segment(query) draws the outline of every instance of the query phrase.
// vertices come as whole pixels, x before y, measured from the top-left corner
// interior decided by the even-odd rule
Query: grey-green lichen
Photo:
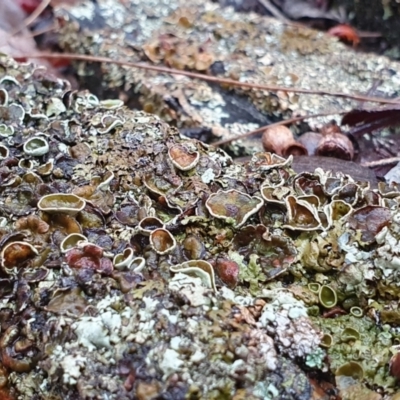
[[[88,0],[70,7],[64,5],[56,9],[56,15],[63,23],[60,31],[59,46],[65,51],[132,61],[141,61],[233,79],[243,82],[349,93],[367,92],[377,79],[381,82],[380,89],[382,96],[397,97],[400,91],[400,71],[398,65],[386,58],[354,51],[323,32],[286,24],[280,21],[251,13],[238,13],[231,7],[221,9],[217,2],[198,0],[161,1],[157,0],[139,1],[127,0],[123,3],[113,0],[98,0],[95,4]],[[279,91],[253,90],[228,86],[222,89],[204,82],[104,63],[100,69],[93,64],[79,63],[77,67],[79,79],[85,87],[90,87],[102,94],[117,93],[180,128],[201,128],[224,138],[232,137],[270,123],[267,118],[285,117],[356,108],[359,104],[351,99]],[[232,152],[252,154],[255,148],[261,149],[260,141],[247,140],[232,146]],[[309,120],[314,127],[330,121],[333,116]]]
[[[361,364],[364,371],[364,379],[371,384],[386,388],[396,386],[396,378],[389,376],[388,359],[391,355],[391,348],[398,339],[398,334],[397,329],[387,326],[382,329],[375,324],[370,318],[357,318],[351,315],[344,315],[333,318],[311,318],[311,320],[325,332],[332,336],[333,342],[326,350],[330,360],[330,367],[334,372],[343,365],[350,361],[356,361]],[[354,329],[359,334],[359,338],[349,338],[345,333],[347,327]]]
[[[267,153],[256,154],[248,165],[236,165],[224,152],[185,137],[153,115],[127,109],[118,102],[101,102],[89,92],[72,92],[68,84],[31,65],[17,64],[4,56],[0,59],[0,71],[15,78],[1,82],[0,87],[5,93],[0,111],[0,124],[10,127],[0,143],[9,149],[9,155],[0,162],[0,274],[1,372],[4,392],[22,399],[44,392],[39,398],[72,399],[100,398],[119,399],[153,398],[194,399],[284,398],[308,400],[312,394],[308,371],[334,374],[340,366],[355,359],[366,371],[359,384],[388,392],[398,387],[389,373],[389,361],[398,338],[396,245],[399,228],[397,213],[399,194],[383,187],[373,192],[366,183],[354,183],[350,176],[335,176],[325,171],[297,174],[289,167],[291,162]],[[287,190],[280,205],[259,193],[279,173]],[[348,185],[358,186],[357,201],[346,191],[351,214],[333,214],[331,205],[341,198]],[[41,154],[26,154],[23,143],[39,134],[46,139],[49,149]],[[168,231],[174,245],[164,252],[163,236],[152,235],[158,230]],[[190,170],[181,169],[187,160],[170,159],[178,150],[181,157],[196,156]],[[216,196],[229,195],[229,202],[220,201],[216,211],[207,200]],[[83,235],[67,250],[63,240],[73,233]],[[46,116],[48,104],[60,104],[60,99],[66,108]],[[324,333],[332,335],[333,344],[322,351]],[[202,179],[206,170],[213,170],[212,181]],[[140,268],[133,262],[120,263],[120,257],[140,261]],[[355,306],[363,311],[357,318],[349,312]],[[329,287],[328,302],[321,297]]]

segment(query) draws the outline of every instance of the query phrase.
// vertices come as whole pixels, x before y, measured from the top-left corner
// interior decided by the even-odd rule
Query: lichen
[[[65,51],[139,62],[146,61],[156,65],[163,65],[251,83],[350,93],[367,92],[377,79],[381,82],[380,88],[382,95],[391,98],[399,95],[400,70],[397,64],[385,58],[353,51],[334,38],[319,31],[297,26],[290,26],[276,19],[249,13],[237,13],[233,7],[220,8],[214,1],[192,0],[189,6],[186,0],[169,1],[149,0],[145,3],[129,0],[122,5],[114,0],[99,0],[96,4],[86,1],[79,6],[63,6],[56,8],[56,17],[62,21],[58,44]],[[209,138],[215,136],[227,139],[257,128],[273,121],[277,118],[284,119],[291,116],[323,113],[327,111],[357,108],[357,101],[344,98],[293,93],[281,90],[277,92],[228,86],[224,89],[201,81],[134,69],[104,63],[101,67],[79,61],[76,65],[78,78],[83,85],[102,97],[117,94],[148,112],[154,113],[187,133]],[[260,141],[247,139],[231,146],[232,154],[251,154],[261,149]],[[336,116],[327,116],[307,121],[313,127],[320,126]]]
[[[339,367],[356,359],[365,371],[359,382],[363,387],[388,393],[399,386],[389,372],[389,362],[398,339],[397,303],[399,296],[396,259],[399,232],[398,193],[381,188],[374,192],[345,175],[337,177],[328,172],[296,174],[290,167],[290,161],[268,154],[255,154],[249,165],[236,164],[222,151],[184,137],[152,114],[130,110],[118,102],[107,109],[88,91],[72,92],[68,84],[33,67],[0,57],[1,68],[18,81],[3,81],[0,85],[8,94],[8,103],[0,121],[14,129],[13,137],[0,139],[10,149],[10,156],[1,161],[0,216],[1,331],[0,350],[7,390],[20,398],[33,398],[33,392],[42,398],[71,399],[89,398],[134,399],[151,392],[153,397],[184,399],[282,398],[306,400],[312,397],[312,384],[307,374],[335,374]],[[212,215],[206,203],[214,194],[235,192],[224,214],[239,215],[235,199],[257,199],[257,209],[235,224]],[[358,201],[351,204],[351,211],[334,219],[330,207],[339,191],[350,183],[359,186]],[[175,167],[170,158],[170,146],[184,146],[200,155],[189,171]],[[40,131],[48,139],[49,151],[40,155],[25,155],[22,144]],[[308,231],[297,221],[292,226],[293,209],[299,204],[316,215],[321,224]],[[280,175],[283,201],[276,215],[276,204],[260,193],[266,182],[273,182]],[[80,204],[72,213],[62,201],[50,210],[40,206],[47,195],[68,194]],[[167,230],[176,245],[164,254],[150,239],[155,229]],[[43,116],[49,99],[62,99],[66,111],[34,119],[30,111]],[[384,223],[371,226],[359,223],[357,211],[376,214],[377,206]],[[218,268],[234,265],[237,280],[231,286]],[[64,252],[63,241],[71,234],[84,235]],[[215,178],[207,183],[202,178],[205,166],[214,170]],[[320,293],[327,288],[337,303],[324,302]],[[322,351],[324,333],[332,335],[333,343]],[[54,169],[43,174],[37,169],[52,160]],[[139,270],[120,260],[141,259]],[[317,187],[323,192],[318,200],[308,192]],[[379,202],[372,208],[366,208],[371,198]],[[122,121],[103,131],[108,122]],[[350,312],[355,307],[362,311],[356,316]],[[301,199],[289,204],[285,197]],[[28,244],[26,253],[19,243]],[[332,192],[332,180],[338,189]]]

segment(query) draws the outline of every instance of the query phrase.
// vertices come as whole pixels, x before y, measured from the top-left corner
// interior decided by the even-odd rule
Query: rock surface
[[[376,96],[398,97],[400,93],[400,65],[384,57],[357,52],[341,43],[335,38],[314,30],[286,25],[276,20],[251,13],[239,13],[230,8],[221,9],[218,4],[202,0],[180,1],[152,1],[144,2],[130,1],[101,0],[95,3],[86,0],[81,6],[55,11],[62,23],[59,44],[64,51],[101,56],[132,61],[143,61],[253,83],[358,94],[365,94],[380,81]],[[336,113],[361,106],[360,102],[343,98],[304,94],[296,94],[285,91],[276,92],[215,85],[203,81],[107,64],[88,64],[80,62],[77,66],[81,84],[100,96],[120,96],[130,105],[156,114],[185,133],[207,141],[214,136],[228,138],[280,119],[309,113],[332,112],[332,116],[309,120],[310,127],[318,127],[332,119],[341,120]],[[258,140],[237,141],[229,150],[234,155],[251,154],[262,148]],[[294,128],[299,133],[304,132],[305,126]]]
[[[381,184],[374,192],[366,182],[354,182],[351,177],[322,171],[295,173],[288,160],[258,152],[247,165],[235,164],[226,153],[180,134],[230,137],[279,117],[358,106],[348,99],[224,88],[185,78],[103,64],[77,63],[80,80],[97,92],[72,91],[67,83],[51,76],[42,67],[19,65],[3,56],[0,60],[0,288],[0,397],[15,399],[244,399],[327,399],[338,394],[344,399],[388,399],[400,389],[395,378],[399,323],[399,191]],[[386,58],[357,54],[322,33],[285,26],[274,20],[252,14],[242,15],[208,2],[145,2],[100,0],[57,12],[63,28],[60,42],[65,50],[158,63],[252,82],[340,91],[367,92],[376,79],[382,79],[381,95],[397,96],[400,88],[400,67]],[[105,98],[112,94],[156,114],[180,130],[172,128],[156,116],[125,108],[122,101]],[[253,141],[231,147],[232,153],[253,153],[260,145]]]
[[[290,167],[290,161],[265,153],[256,154],[248,165],[236,165],[224,152],[186,138],[157,117],[125,108],[120,100],[100,100],[88,91],[72,92],[68,84],[47,74],[41,67],[18,64],[2,56],[0,88],[1,182],[0,212],[1,280],[0,304],[1,396],[13,399],[236,399],[293,399],[328,398],[315,389],[316,379],[336,380],[338,394],[388,397],[399,387],[390,373],[389,360],[397,351],[399,315],[399,192],[384,186],[373,192],[366,183],[355,184],[349,176],[334,176],[321,170],[297,175]]]

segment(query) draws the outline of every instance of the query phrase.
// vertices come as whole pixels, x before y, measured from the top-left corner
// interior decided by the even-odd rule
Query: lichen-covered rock
[[[293,295],[282,292],[276,292],[275,297],[270,303],[266,304],[260,317],[261,326],[265,327],[269,332],[273,332],[275,338],[275,342],[281,353],[286,354],[293,359],[297,357],[303,358],[307,355],[311,355],[320,344],[321,335],[313,326],[307,314],[307,309],[304,303],[295,299]]]
[[[398,387],[390,374],[389,362],[396,349],[399,319],[395,312],[400,295],[393,283],[396,269],[389,255],[396,257],[399,193],[384,187],[372,192],[368,184],[354,182],[351,177],[317,170],[313,173],[296,174],[290,167],[290,161],[268,153],[257,153],[247,165],[237,165],[222,151],[187,138],[155,116],[125,108],[119,101],[101,101],[88,91],[72,92],[68,84],[47,74],[41,67],[19,64],[1,56],[0,105],[1,145],[9,150],[0,162],[0,332],[1,383],[3,392],[13,399],[81,399],[98,398],[121,399],[310,399],[313,389],[308,374],[322,379],[358,357],[358,365],[366,371],[357,375],[360,391],[378,388],[386,394]],[[36,137],[45,138],[47,151],[26,153],[23,144]],[[352,331],[355,318],[359,318],[359,336]],[[373,224],[363,224],[363,218],[373,218]],[[167,237],[168,251],[160,243]],[[327,334],[333,338],[328,349]]]
[[[384,57],[357,52],[322,32],[288,24],[253,13],[238,13],[231,7],[222,8],[215,2],[200,0],[148,1],[85,0],[78,6],[61,6],[56,11],[57,18],[63,22],[58,44],[64,51],[138,62],[145,62],[251,83],[348,93],[366,93],[379,81],[379,91],[382,97],[395,97],[400,95],[400,69],[398,64]],[[234,87],[230,85],[219,86],[202,81],[105,63],[101,64],[78,62],[77,66],[78,78],[82,85],[101,97],[118,94],[130,104],[156,114],[188,134],[195,135],[205,141],[214,135],[226,139],[267,124],[279,118],[284,119],[290,116],[348,110],[359,107],[359,102],[345,98]],[[255,149],[261,150],[261,141],[246,140],[231,147],[233,153],[252,154]],[[308,120],[314,128],[340,115]]]

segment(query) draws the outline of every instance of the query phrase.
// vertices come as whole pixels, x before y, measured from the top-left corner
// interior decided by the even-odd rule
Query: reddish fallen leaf
[[[26,12],[28,14],[29,14],[33,13],[43,0],[17,0],[16,2],[20,8]],[[72,4],[77,3],[77,0],[52,0],[50,5],[54,6],[62,4]]]
[[[6,33],[12,31],[23,23],[26,16],[25,12],[16,4],[11,1],[0,1],[0,28]],[[2,41],[4,41],[3,32],[1,35]]]
[[[61,59],[52,59],[54,60],[50,60],[49,62],[53,67],[57,69],[62,68],[64,68],[70,66],[71,64],[69,60]]]
[[[400,353],[395,353],[391,358],[389,364],[389,370],[391,375],[399,380],[400,378]]]
[[[21,54],[28,52],[32,52],[36,53],[37,51],[36,45],[34,41],[31,37],[21,36],[11,36],[5,31],[0,28],[0,52],[4,53],[14,58],[19,57],[19,61],[25,61],[27,57],[20,57]]]
[[[354,46],[358,45],[360,41],[360,39],[356,30],[350,26],[346,24],[340,24],[328,30],[329,35],[338,37],[341,40],[345,42],[350,43]]]
[[[17,0],[18,5],[27,13],[30,14],[36,9],[41,2],[41,0]]]

